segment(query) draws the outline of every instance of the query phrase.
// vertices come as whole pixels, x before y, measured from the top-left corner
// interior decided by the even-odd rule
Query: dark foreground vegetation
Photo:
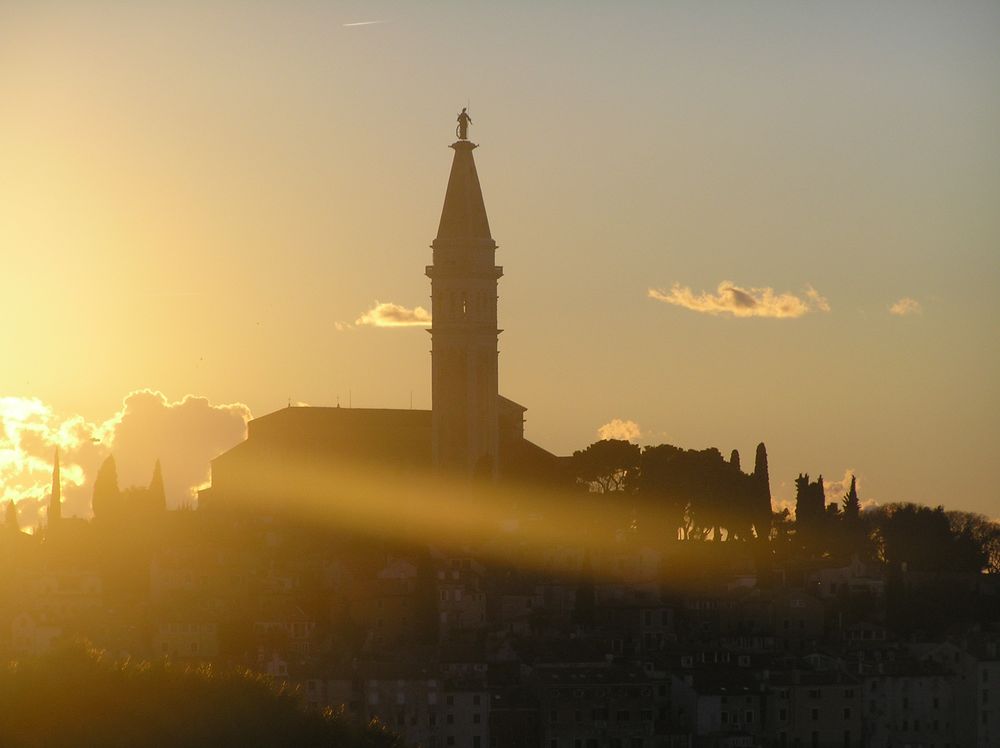
[[[108,746],[335,746],[339,748],[391,748],[399,742],[376,724],[358,728],[334,711],[306,711],[294,691],[248,671],[218,671],[210,667],[183,667],[164,661],[117,660],[100,651],[81,645],[67,645],[47,654],[11,662],[0,671],[0,745],[17,747]]]

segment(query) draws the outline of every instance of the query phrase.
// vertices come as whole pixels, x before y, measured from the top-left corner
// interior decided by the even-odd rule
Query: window
[[[849,707],[843,709],[843,719],[848,721],[851,717],[851,710]]]
[[[481,702],[481,698],[480,694],[474,694],[472,700],[473,705],[478,706],[479,706]]]
[[[818,721],[819,717],[819,709],[815,708],[814,707],[811,711],[811,717],[812,721]]]
[[[779,709],[779,721],[783,721],[781,722],[787,721],[787,709],[783,708]]]
[[[478,713],[473,713],[473,717],[472,720],[474,724],[480,724],[481,720],[481,714],[477,712]]]
[[[454,714],[449,712],[446,716],[446,723],[450,725],[454,724]]]
[[[754,720],[754,712],[750,710],[746,710],[744,716],[744,720],[747,725],[752,724]]]
[[[454,705],[454,696],[450,694],[446,696],[446,703],[449,707]]]

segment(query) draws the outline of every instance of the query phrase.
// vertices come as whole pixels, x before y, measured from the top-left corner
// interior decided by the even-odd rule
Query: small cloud
[[[908,316],[922,313],[922,306],[918,301],[910,297],[903,297],[898,300],[889,307],[889,313],[896,316]]]
[[[371,20],[367,21],[363,21],[346,23],[342,24],[343,27],[348,28],[355,27],[359,27],[382,24],[389,23],[389,21],[385,20]]]
[[[817,291],[811,284],[807,284],[806,289],[806,295],[816,309],[823,312],[830,312],[831,308],[828,300]]]
[[[715,293],[705,292],[697,294],[688,287],[675,283],[668,292],[650,287],[647,297],[694,311],[711,315],[728,315],[736,317],[798,318],[814,310],[830,312],[830,303],[816,289],[807,284],[805,294],[777,293],[770,287],[758,288],[742,288],[729,281],[724,281],[718,285]]]
[[[849,468],[844,471],[842,478],[832,480],[824,479],[824,486],[827,503],[837,502],[839,504],[843,498],[849,491],[852,477],[855,473],[854,469]],[[860,495],[861,489],[861,482],[859,478],[855,484]]]
[[[615,418],[596,429],[600,439],[617,439],[631,441],[635,441],[641,437],[641,430],[639,425],[634,421]]]
[[[431,315],[422,307],[418,306],[412,309],[389,302],[380,302],[376,300],[375,305],[355,321],[355,326],[383,327],[396,327],[425,326],[431,324]]]

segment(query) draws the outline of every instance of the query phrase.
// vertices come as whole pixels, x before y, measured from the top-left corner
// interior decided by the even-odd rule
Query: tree
[[[860,515],[860,502],[856,486],[856,477],[852,475],[850,487],[848,492],[842,500],[844,519],[850,522],[856,521]]]
[[[754,528],[758,539],[765,540],[769,539],[772,517],[772,508],[767,451],[765,444],[762,442],[757,445],[755,457],[754,470],[752,474],[752,512]]]
[[[365,727],[352,723],[340,713],[306,711],[294,690],[255,674],[179,667],[166,662],[116,661],[101,652],[77,645],[35,658],[26,659],[0,668],[0,734],[6,747],[96,745],[112,748],[141,745],[202,746],[210,745],[271,746],[329,746],[333,748],[399,748],[398,739],[377,725]]]
[[[109,456],[102,464],[98,471],[95,481],[92,502],[92,510],[95,518],[99,520],[108,520],[120,517],[122,510],[122,498],[118,482],[116,463],[113,456]]]
[[[952,533],[960,537],[964,536],[974,543],[985,562],[984,567],[988,573],[1000,573],[1000,523],[996,522],[981,514],[959,511],[950,511],[946,513]]]
[[[625,440],[605,439],[589,445],[586,449],[574,452],[571,459],[575,477],[579,483],[583,483],[599,493],[606,493],[625,490],[630,479],[634,478],[638,471],[640,459],[640,447]]]
[[[152,478],[148,488],[147,502],[150,509],[155,512],[161,512],[166,510],[166,502],[165,489],[160,460],[157,459],[154,466],[154,470]]]
[[[917,571],[979,573],[987,564],[987,552],[976,540],[968,526],[956,531],[941,506],[934,508],[906,503],[886,505],[866,513],[876,536],[879,558],[886,563],[900,568],[904,563],[907,569]]]
[[[14,501],[10,500],[7,505],[5,511],[5,526],[8,531],[16,532],[20,532],[20,527],[17,509]]]

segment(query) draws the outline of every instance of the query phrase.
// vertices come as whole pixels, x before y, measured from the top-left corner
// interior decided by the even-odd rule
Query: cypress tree
[[[154,470],[152,478],[148,488],[148,505],[152,511],[161,512],[166,510],[166,504],[165,489],[160,460],[157,459],[154,466]]]
[[[754,495],[754,520],[755,528],[758,538],[765,539],[769,536],[772,514],[771,495],[769,481],[769,471],[767,453],[765,445],[762,441],[756,449],[754,468],[752,476]]]
[[[20,532],[19,520],[16,506],[14,501],[10,500],[7,505],[5,511],[5,527],[8,531],[15,532]]]
[[[100,467],[95,481],[92,502],[92,511],[95,518],[108,519],[120,515],[122,501],[118,481],[116,464],[113,456],[109,456]]]
[[[847,520],[856,520],[860,514],[860,502],[856,487],[856,478],[853,474],[852,477],[849,491],[843,498],[844,515]]]

